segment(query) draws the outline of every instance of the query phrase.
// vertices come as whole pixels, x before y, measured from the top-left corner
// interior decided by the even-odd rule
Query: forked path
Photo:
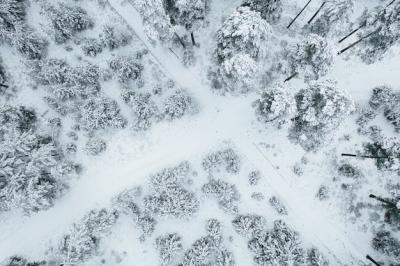
[[[242,115],[248,113],[248,105],[243,105],[241,100],[231,99],[224,101],[212,94],[210,88],[202,84],[199,74],[184,67],[175,56],[166,49],[160,46],[152,46],[147,42],[147,38],[143,30],[143,23],[140,15],[134,7],[127,1],[115,0],[110,0],[111,6],[126,22],[144,43],[156,60],[176,81],[180,86],[189,88],[199,101],[202,106],[202,112],[208,113],[215,112],[212,116],[214,121],[208,129],[215,131],[215,137],[232,141],[241,153],[258,169],[268,178],[268,182],[271,187],[283,200],[289,209],[291,222],[316,246],[324,250],[337,263],[347,264],[364,260],[367,251],[358,247],[355,241],[349,239],[346,235],[343,224],[333,223],[328,214],[327,210],[319,208],[315,203],[302,193],[301,188],[296,188],[289,182],[288,178],[279,173],[269,160],[267,154],[257,145],[258,133],[252,134],[250,121],[245,120],[250,116]],[[192,153],[198,153],[194,149]]]

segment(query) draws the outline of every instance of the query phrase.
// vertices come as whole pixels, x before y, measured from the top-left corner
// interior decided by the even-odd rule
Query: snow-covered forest
[[[343,265],[400,266],[400,0],[19,0],[0,0],[0,266],[96,266],[100,265],[143,266],[242,266],[253,265],[316,266]]]

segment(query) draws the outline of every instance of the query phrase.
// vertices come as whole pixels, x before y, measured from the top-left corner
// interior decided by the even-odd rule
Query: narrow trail
[[[364,260],[366,252],[360,251],[352,240],[351,242],[342,230],[328,219],[325,211],[318,209],[312,201],[308,202],[304,200],[302,193],[291,186],[286,178],[279,174],[268,159],[267,155],[253,142],[258,138],[245,130],[251,128],[249,122],[238,119],[232,124],[223,128],[219,128],[220,137],[232,141],[238,149],[253,165],[267,176],[270,177],[269,184],[283,200],[289,208],[292,215],[293,221],[302,232],[306,234],[315,245],[324,249],[336,262],[346,264],[350,260],[355,262],[359,260]],[[151,53],[162,66],[182,86],[190,88],[196,95],[205,108],[210,108],[205,104],[218,106],[218,103],[209,103],[209,99],[217,98],[211,94],[211,90],[207,87],[201,84],[200,79],[197,75],[186,68],[171,54],[160,46],[154,47],[147,43],[145,34],[144,34],[140,15],[131,4],[117,0],[109,0],[112,6],[135,32],[146,45]],[[241,115],[240,105],[238,109],[233,108],[221,109],[221,113],[215,115],[222,117],[227,117],[226,112],[237,118]]]

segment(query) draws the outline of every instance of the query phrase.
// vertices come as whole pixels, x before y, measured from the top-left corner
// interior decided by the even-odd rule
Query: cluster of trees
[[[0,109],[0,208],[1,211],[17,208],[22,209],[28,213],[50,208],[58,197],[60,197],[67,187],[67,177],[79,170],[78,166],[68,161],[57,142],[52,136],[41,133],[46,131],[37,130],[42,126],[34,110],[21,106],[16,106],[2,105]]]
[[[198,211],[200,203],[195,194],[185,188],[185,182],[190,177],[191,169],[189,162],[183,162],[175,167],[167,168],[156,174],[151,177],[151,194],[144,197],[143,202],[145,208],[149,213],[160,216],[186,217],[192,215]]]
[[[317,249],[312,248],[307,252],[302,246],[298,233],[289,228],[281,219],[274,222],[274,227],[270,230],[266,229],[266,221],[262,216],[249,214],[247,215],[238,215],[232,222],[233,225],[237,233],[245,237],[249,240],[248,247],[254,256],[254,261],[256,265],[324,265],[328,265],[328,261],[324,257]]]
[[[73,6],[60,3],[54,7],[53,5],[45,7],[45,11],[51,21],[52,25],[54,29],[54,38],[57,44],[61,44],[66,42],[80,32],[91,28],[94,26],[94,22],[84,9],[78,6]]]
[[[221,179],[211,179],[210,181],[202,186],[202,192],[208,196],[212,196],[216,198],[221,209],[229,213],[238,213],[238,202],[240,198],[239,192],[234,184],[230,184],[226,182]]]
[[[364,27],[359,36],[364,36],[369,33],[374,32],[373,34],[362,42],[363,45],[357,51],[361,58],[364,62],[370,64],[382,59],[383,55],[400,39],[400,35],[399,31],[400,25],[399,19],[400,13],[400,3],[399,4],[396,0],[384,8],[381,6],[372,11],[367,10],[360,16],[360,24]]]
[[[68,233],[62,237],[54,255],[57,257],[61,264],[77,264],[82,262],[95,255],[98,250],[101,238],[109,232],[114,224],[115,224],[118,217],[118,213],[116,210],[104,209],[92,210],[83,217],[80,222],[73,225]]]
[[[0,2],[0,42],[5,42],[15,47],[16,50],[29,59],[40,59],[45,56],[48,44],[48,42],[26,23],[26,12],[27,4],[25,0],[5,0]]]
[[[299,91],[294,95],[290,93],[287,86],[278,85],[274,88],[266,91],[261,95],[261,99],[257,100],[254,105],[258,119],[267,123],[272,122],[281,125],[289,121],[293,122],[290,131],[290,135],[294,140],[302,145],[305,149],[310,150],[317,148],[323,142],[327,135],[339,125],[345,116],[355,109],[352,101],[346,93],[338,88],[334,82],[329,81],[313,82],[309,83],[308,87]]]
[[[241,160],[238,154],[231,148],[228,148],[216,151],[209,154],[202,160],[202,166],[204,170],[210,173],[217,172],[224,170],[229,173],[235,174],[239,172],[241,164]]]

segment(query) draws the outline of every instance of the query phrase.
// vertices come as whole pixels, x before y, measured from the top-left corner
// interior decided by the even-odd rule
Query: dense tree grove
[[[241,161],[240,158],[236,152],[231,148],[225,148],[227,149],[220,150],[209,154],[203,159],[202,164],[203,168],[207,171],[211,172],[215,171],[219,171],[223,168],[226,172],[234,174],[239,172],[240,168]]]

